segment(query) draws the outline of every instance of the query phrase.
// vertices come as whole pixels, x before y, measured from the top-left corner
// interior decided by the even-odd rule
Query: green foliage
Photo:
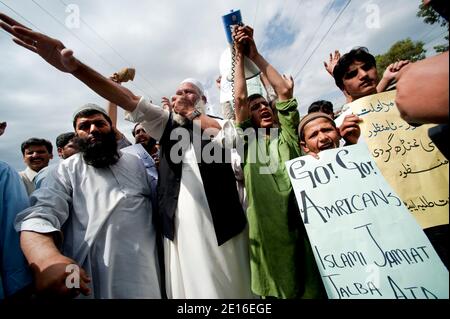
[[[430,7],[432,6],[425,6],[422,2],[419,6],[419,11],[417,12],[417,16],[420,17],[424,18],[424,22],[428,24],[432,25],[436,23],[440,24],[441,27],[443,27],[449,31],[449,25],[448,21],[443,18],[435,11]],[[444,52],[449,50],[449,37],[448,32],[445,38],[446,42],[443,44],[438,45],[433,47],[434,50],[438,53]]]
[[[447,41],[447,44],[438,45],[433,47],[433,48],[437,53],[441,53],[445,52],[449,50],[449,45]]]
[[[449,50],[449,34],[447,33],[448,34],[444,37],[446,41],[444,44],[438,45],[433,47],[433,48],[437,53],[441,53]]]
[[[409,60],[413,62],[424,59],[426,51],[423,47],[424,43],[419,41],[414,43],[410,38],[406,38],[408,39],[398,41],[392,45],[390,49],[384,54],[379,55],[375,56],[377,67],[378,73],[381,78],[385,70],[390,64],[400,60]]]
[[[443,18],[435,11],[430,7],[432,6],[425,6],[422,2],[419,6],[419,10],[417,14],[418,17],[423,17],[425,23],[432,25],[435,23],[439,23],[441,27],[445,27],[444,26],[448,27],[448,22]]]

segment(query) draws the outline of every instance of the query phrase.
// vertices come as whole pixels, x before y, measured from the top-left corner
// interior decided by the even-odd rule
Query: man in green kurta
[[[248,199],[247,215],[249,223],[250,249],[252,289],[254,293],[265,297],[288,298],[317,298],[324,297],[324,290],[305,230],[299,214],[293,191],[284,162],[300,156],[297,128],[299,123],[298,103],[293,97],[293,79],[282,76],[259,54],[253,39],[253,31],[249,26],[236,28],[234,35],[236,52],[235,91],[236,126],[244,131],[244,135],[250,136],[245,141],[244,176]],[[244,56],[250,58],[267,77],[278,96],[279,100],[276,104],[276,111],[272,110],[265,98],[257,93],[248,97],[244,73]]]

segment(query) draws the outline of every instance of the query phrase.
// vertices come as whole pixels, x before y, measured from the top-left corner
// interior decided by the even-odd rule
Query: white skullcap
[[[180,83],[181,84],[186,83],[190,83],[197,87],[202,95],[204,95],[204,90],[203,86],[200,81],[197,80],[193,78],[187,78]]]
[[[92,103],[87,103],[76,110],[73,114],[74,121],[78,114],[84,111],[90,110],[94,110],[106,116],[104,117],[110,118],[108,114],[105,109],[101,107],[96,104]]]
[[[73,119],[73,127],[75,127],[75,120],[81,112],[86,111],[96,111],[104,115],[107,120],[111,121],[111,119],[105,109],[98,105],[93,103],[88,103],[80,107],[74,112],[72,117]]]

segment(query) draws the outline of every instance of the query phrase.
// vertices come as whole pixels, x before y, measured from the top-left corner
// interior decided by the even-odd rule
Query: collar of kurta
[[[24,173],[30,181],[33,181],[36,176],[39,173],[35,171],[28,167],[27,167],[24,172]],[[45,169],[44,167],[43,169]]]

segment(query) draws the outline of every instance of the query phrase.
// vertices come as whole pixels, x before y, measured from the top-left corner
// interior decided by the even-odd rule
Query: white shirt
[[[38,173],[27,166],[27,168],[19,173],[20,176],[26,188],[28,195],[32,195],[31,194],[35,189],[34,179],[38,174]]]
[[[93,278],[90,286],[93,298],[161,298],[155,231],[152,222],[152,208],[150,198],[150,186],[144,166],[139,158],[130,154],[122,154],[118,162],[110,167],[98,169],[86,164],[79,153],[61,162],[57,169],[51,171],[40,188],[31,195],[32,206],[19,214],[16,220],[16,231],[32,231],[43,233],[62,231],[64,236],[62,247],[62,253],[76,261]]]
[[[166,288],[168,298],[182,299],[227,298],[253,298],[250,287],[250,267],[248,247],[248,232],[247,228],[239,234],[220,246],[218,246],[213,223],[198,165],[198,161],[192,143],[183,154],[181,182],[174,222],[175,226],[174,241],[164,238],[164,248],[166,276]],[[163,133],[169,117],[169,112],[142,99],[133,112],[126,115],[127,119],[140,123],[148,133],[159,140]],[[212,142],[222,144],[223,136],[219,134]],[[218,121],[222,126],[225,121]],[[216,187],[220,187],[219,180]]]

